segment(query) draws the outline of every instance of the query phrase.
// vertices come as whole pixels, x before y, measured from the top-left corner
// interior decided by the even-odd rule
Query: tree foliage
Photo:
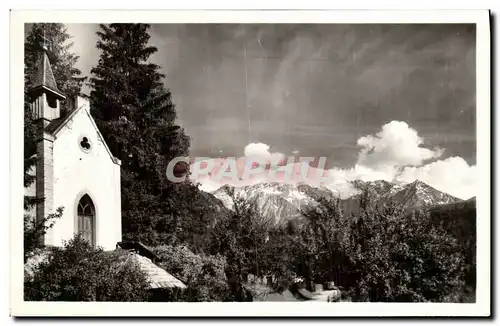
[[[25,92],[24,105],[24,168],[23,170],[24,174],[24,178],[23,182],[25,188],[30,187],[35,181],[35,177],[33,170],[36,165],[36,153],[37,149],[36,144],[36,125],[33,120],[31,111],[28,99]],[[36,196],[30,195],[24,195],[24,209],[27,210],[34,206],[37,202]]]
[[[221,223],[213,241],[217,252],[225,253],[228,263],[228,267],[241,274],[255,273],[257,265],[260,275],[271,275],[277,279],[277,289],[281,283],[289,284],[297,277],[302,278],[309,289],[313,290],[313,284],[323,284],[332,281],[338,286],[354,301],[414,302],[423,301],[443,302],[469,300],[463,292],[466,283],[475,288],[470,279],[476,265],[470,254],[474,241],[470,232],[457,230],[454,222],[434,216],[425,206],[411,212],[399,205],[393,204],[378,207],[370,202],[370,198],[364,193],[361,210],[350,215],[344,214],[337,199],[316,196],[314,200],[318,203],[302,211],[305,219],[301,224],[291,221],[285,226],[273,227],[266,230],[257,228],[261,217],[253,211],[247,215],[236,206],[233,216],[237,218]],[[268,240],[259,243],[257,249],[243,241],[247,234],[268,234]],[[259,259],[252,259],[253,252],[258,252]],[[242,207],[252,207],[248,203]],[[236,227],[232,228],[232,221]]]
[[[456,237],[444,225],[434,223],[426,208],[410,212],[397,205],[369,208],[373,205],[365,203],[361,212],[346,219],[338,208],[338,204],[333,201],[323,201],[320,208],[313,209],[305,214],[310,222],[306,228],[314,229],[313,236],[302,237],[316,243],[311,247],[315,257],[313,268],[316,282],[323,283],[332,280],[350,292],[355,301],[434,301],[441,302],[457,291],[463,290],[464,280],[465,257]]]
[[[100,249],[95,249],[85,240],[78,234],[61,248],[54,247],[47,258],[39,263],[30,277],[25,277],[25,301],[146,301],[149,296],[148,290],[149,286],[146,275],[140,270],[138,266],[127,259],[128,255],[118,251],[112,252],[105,252]]]
[[[36,249],[41,247],[41,241],[42,237],[46,234],[48,230],[52,228],[57,221],[57,220],[61,218],[63,213],[63,207],[59,207],[55,213],[50,214],[43,219],[38,221],[32,216],[28,214],[24,214],[24,259],[25,261],[34,253]]]
[[[226,261],[224,257],[218,254],[217,255],[195,254],[185,246],[161,246],[153,248],[153,252],[161,259],[159,266],[170,272],[176,277],[184,282],[188,287],[178,299],[181,301],[197,302],[214,301],[228,301],[231,297],[225,274]]]
[[[214,228],[209,249],[211,253],[222,253],[227,259],[226,275],[236,301],[244,301],[249,300],[249,293],[244,289],[243,284],[247,279],[248,275],[252,274],[260,277],[266,274],[264,267],[266,258],[265,245],[268,240],[268,231],[270,227],[270,222],[261,215],[259,213],[255,203],[251,203],[242,198],[237,196],[229,190],[229,195],[233,201],[233,210],[225,218],[220,218]]]

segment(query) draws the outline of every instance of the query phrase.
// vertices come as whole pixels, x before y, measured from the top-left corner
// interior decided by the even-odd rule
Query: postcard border
[[[288,11],[240,11],[216,10],[212,11],[174,10],[140,11],[126,10],[15,11],[10,12],[10,133],[10,265],[11,316],[18,316],[218,316],[246,317],[251,316],[283,317],[300,316],[352,317],[383,316],[391,317],[412,316],[489,316],[491,312],[490,272],[491,244],[490,234],[491,218],[491,193],[490,144],[491,140],[490,121],[491,117],[490,60],[490,15],[488,10],[436,10],[374,11],[364,10]],[[477,195],[477,300],[475,304],[417,303],[336,303],[333,310],[331,303],[283,303],[273,302],[257,303],[119,303],[99,302],[79,303],[57,302],[23,302],[23,287],[22,220],[23,202],[22,171],[23,131],[22,108],[23,102],[23,58],[24,22],[47,22],[45,21],[68,23],[144,22],[153,23],[331,23],[340,24],[397,23],[475,23],[476,27],[477,145],[478,190]]]

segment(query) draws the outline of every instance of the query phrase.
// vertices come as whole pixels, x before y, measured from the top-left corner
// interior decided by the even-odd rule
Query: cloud
[[[406,122],[398,121],[392,121],[382,126],[381,130],[375,136],[369,135],[359,138],[357,144],[363,148],[359,154],[357,164],[368,168],[383,169],[386,167],[393,167],[416,166],[420,165],[425,161],[439,157],[443,154],[443,150],[437,149],[433,150],[421,147],[423,143],[423,139],[419,137],[416,130],[409,127]]]
[[[441,160],[437,160],[445,152],[441,148],[430,149],[423,146],[424,142],[415,129],[411,128],[406,122],[398,121],[391,121],[381,127],[380,131],[373,135],[367,135],[359,138],[357,144],[361,147],[355,165],[348,169],[330,168],[323,166],[318,166],[318,158],[310,162],[305,179],[300,176],[305,163],[299,161],[298,156],[290,161],[282,153],[270,151],[270,146],[263,143],[250,143],[244,149],[244,156],[236,159],[236,172],[239,179],[243,174],[246,166],[255,162],[265,162],[266,166],[264,172],[249,179],[239,180],[221,179],[219,183],[211,181],[207,175],[205,180],[197,180],[203,183],[202,189],[206,191],[213,191],[226,182],[236,186],[241,186],[273,181],[288,183],[295,183],[304,182],[316,186],[321,185],[325,186],[340,196],[345,198],[357,192],[350,182],[356,180],[369,181],[384,180],[392,182],[412,182],[418,179],[441,191],[463,199],[468,199],[476,194],[476,165],[470,166],[462,157],[451,157]],[[213,173],[217,173],[224,164],[224,159],[211,159],[214,163]],[[286,179],[283,170],[287,168],[292,171],[292,179]],[[269,170],[278,171],[272,180],[269,176]],[[330,177],[325,184],[324,176]],[[272,165],[279,161],[278,166]]]
[[[411,182],[418,180],[422,181],[430,185],[439,190],[463,199],[467,199],[476,195],[476,165],[469,166],[463,158],[459,157],[449,157],[449,158],[430,163],[419,167],[405,167],[397,178],[399,181]]]
[[[286,165],[286,158],[284,154],[277,152],[271,152],[269,145],[262,143],[251,143],[244,147],[244,156],[240,157],[216,158],[196,158],[191,165],[192,179],[201,183],[200,189],[207,191],[213,191],[225,184],[229,184],[239,187],[269,181],[267,177],[269,171],[281,166]],[[260,166],[263,173],[255,173],[245,176],[245,169],[255,169]]]
[[[358,155],[357,163],[350,169],[331,169],[330,174],[334,180],[327,188],[335,189],[343,196],[348,196],[357,190],[347,185],[349,181],[358,180],[366,181],[385,180],[391,182],[412,182],[418,179],[441,191],[463,199],[468,199],[476,194],[475,179],[476,181],[476,165],[469,166],[462,157],[452,157],[442,160],[426,163],[428,161],[437,159],[443,154],[444,150],[439,148],[433,149],[422,147],[424,140],[418,135],[417,131],[409,126],[406,122],[398,121],[392,121],[382,126],[381,130],[374,135],[368,135],[358,139],[357,144],[362,147]]]
[[[284,154],[277,152],[269,152],[270,146],[263,143],[251,143],[244,147],[244,157],[252,157],[256,158],[263,159],[270,162],[275,160],[278,161],[286,157]]]

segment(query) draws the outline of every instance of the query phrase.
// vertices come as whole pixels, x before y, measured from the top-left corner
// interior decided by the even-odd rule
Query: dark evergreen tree
[[[91,86],[92,112],[102,132],[114,154],[125,163],[123,168],[143,180],[149,179],[158,192],[166,181],[166,165],[170,159],[177,156],[186,155],[189,147],[189,139],[181,128],[174,123],[177,117],[175,105],[172,103],[171,92],[163,87],[163,76],[158,65],[148,62],[149,57],[158,50],[149,44],[148,24],[112,24],[100,26],[101,30],[97,32],[99,39],[96,46],[102,51],[98,64],[92,70]]]
[[[114,155],[122,161],[121,176],[122,210],[124,238],[141,238],[151,244],[155,244],[156,233],[174,232],[172,225],[172,211],[177,211],[174,206],[178,204],[171,200],[182,186],[169,184],[166,175],[167,163],[175,157],[188,155],[189,138],[175,122],[177,116],[175,106],[172,102],[171,92],[163,86],[163,76],[159,66],[149,61],[150,56],[157,51],[156,47],[148,45],[150,37],[148,33],[149,24],[111,24],[99,26],[97,48],[102,51],[97,65],[92,70],[93,75],[90,81],[93,88],[91,92],[91,105],[92,113],[102,134]],[[189,188],[193,185],[183,185]]]

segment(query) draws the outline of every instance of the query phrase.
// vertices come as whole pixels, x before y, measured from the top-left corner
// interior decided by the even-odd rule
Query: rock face
[[[373,205],[385,205],[393,203],[402,205],[408,209],[412,209],[424,206],[430,207],[461,202],[462,200],[440,191],[418,180],[411,183],[404,184],[400,183],[392,183],[382,180],[369,182],[357,181],[353,182],[354,187],[361,192],[342,201],[342,207],[346,213],[356,213],[360,208],[361,197],[363,192],[367,193],[368,197]]]
[[[214,196],[221,200],[227,208],[233,209],[233,202],[228,192],[234,191],[235,197],[242,197],[251,202],[255,203],[261,213],[276,224],[282,224],[289,220],[293,220],[302,219],[301,210],[314,203],[314,201],[302,188],[297,186],[279,183],[262,183],[257,185],[235,188],[227,185],[214,192]]]
[[[220,200],[229,209],[233,209],[233,202],[229,194],[234,191],[234,196],[244,198],[250,202],[254,202],[262,214],[276,224],[284,224],[291,220],[303,220],[301,211],[317,204],[316,198],[337,198],[336,190],[323,187],[314,187],[302,184],[294,185],[279,183],[262,183],[238,188],[226,185],[215,191],[213,195]],[[343,211],[348,214],[357,213],[360,209],[362,194],[365,192],[373,205],[382,205],[392,203],[401,204],[410,209],[422,206],[431,207],[462,202],[462,200],[440,191],[418,180],[411,183],[393,183],[380,180],[367,182],[361,181],[354,181],[350,184],[357,190],[351,197],[339,199],[340,204]]]

